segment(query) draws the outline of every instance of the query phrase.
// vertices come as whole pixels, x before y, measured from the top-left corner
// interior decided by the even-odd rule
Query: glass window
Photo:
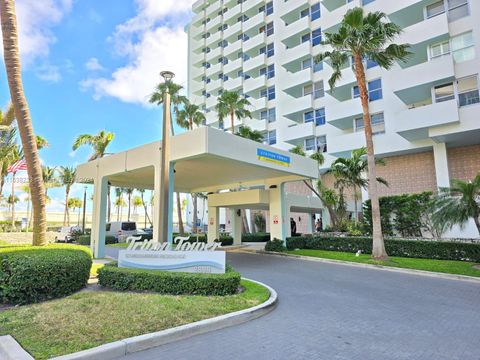
[[[378,63],[373,60],[369,59],[367,59],[366,62],[366,68],[368,69],[378,66]]]
[[[369,101],[373,101],[378,100],[383,98],[382,87],[381,79],[377,79],[377,80],[370,81],[368,84],[369,97]]]
[[[323,61],[319,62],[315,62],[315,60],[313,60],[313,68],[314,72],[317,72],[323,70]]]
[[[475,104],[480,102],[478,83],[477,75],[457,80],[457,85],[459,100],[459,106],[463,106]]]
[[[312,46],[315,46],[320,45],[322,40],[321,30],[320,28],[315,30],[312,33]]]
[[[273,1],[271,1],[267,3],[265,8],[265,12],[267,16],[272,14],[273,12]]]
[[[308,60],[303,60],[302,63],[302,70],[309,68],[313,67],[312,66],[312,60],[310,59],[306,59]]]
[[[431,59],[437,58],[450,53],[450,44],[448,40],[441,43],[434,44],[430,46],[430,55]]]
[[[440,85],[435,87],[434,90],[435,102],[441,102],[451,100],[455,98],[454,91],[454,87],[453,83],[449,83],[449,84]]]
[[[268,66],[267,71],[267,79],[270,79],[275,77],[275,69],[274,64],[272,64]]]
[[[267,89],[267,99],[270,100],[274,100],[275,98],[275,86],[272,86]]]
[[[376,0],[362,0],[362,5],[366,5],[375,1]]]
[[[316,110],[315,111],[315,122],[316,126],[324,125],[326,122],[325,108],[321,108]]]
[[[315,99],[319,98],[324,97],[324,87],[323,80],[314,83],[314,99]]]
[[[468,0],[447,0],[448,12],[448,17],[449,21],[454,21],[467,16],[469,15]]]
[[[439,1],[427,6],[426,8],[426,12],[427,18],[430,18],[441,14],[445,12],[444,1],[442,0],[440,1]]]
[[[275,122],[276,118],[276,109],[274,108],[272,108],[268,110],[268,116],[267,118],[269,123],[271,123]]]
[[[266,35],[269,36],[274,34],[274,26],[273,22],[271,22],[267,24],[266,29]]]
[[[382,113],[372,114],[370,118],[371,119],[372,133],[374,135],[385,133],[385,129],[384,116],[383,111]],[[359,117],[359,118],[354,119],[354,129],[356,132],[365,130],[364,129],[364,121],[363,117]]]
[[[121,225],[121,229],[125,231],[132,231],[136,230],[136,223],[134,222],[123,222]]]
[[[469,32],[452,37],[451,42],[451,48],[453,55],[453,57],[456,63],[460,63],[466,61],[471,60],[475,58],[475,50],[473,36],[472,32]]]
[[[308,34],[306,34],[301,37],[301,41],[302,43],[310,41],[311,35],[309,32]]]
[[[318,137],[317,136],[316,141],[317,151],[321,153],[326,153],[327,151],[327,140],[326,135],[323,135]]]
[[[313,93],[313,85],[309,84],[311,85],[305,85],[303,89],[303,94],[304,96],[309,95]]]
[[[320,18],[321,14],[320,9],[320,3],[315,3],[317,4],[312,5],[311,10],[311,20],[313,21]]]
[[[311,150],[315,150],[316,148],[316,143],[315,138],[311,137],[313,138],[309,138],[305,139],[304,146],[305,144],[305,150],[309,151]]]
[[[267,57],[271,57],[274,56],[274,43],[271,43],[267,45],[267,47],[266,51]]]
[[[301,18],[309,16],[310,10],[309,8],[302,10],[300,13]]]
[[[306,123],[313,122],[314,118],[314,113],[313,111],[309,111],[304,113],[304,123]]]
[[[276,130],[271,130],[273,131],[268,131],[267,136],[267,143],[270,145],[275,145],[276,143]]]

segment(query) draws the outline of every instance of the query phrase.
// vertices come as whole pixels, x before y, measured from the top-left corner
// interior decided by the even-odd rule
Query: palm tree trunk
[[[182,216],[181,202],[180,193],[178,192],[176,192],[177,206],[177,212],[179,228],[179,232],[180,234],[184,234],[184,226]]]
[[[44,186],[40,159],[38,153],[36,138],[33,129],[29,108],[25,96],[22,83],[20,57],[18,46],[18,34],[14,0],[0,0],[0,11],[3,39],[4,58],[11,98],[13,105],[28,169],[29,183],[32,196],[32,206],[34,215],[33,220],[33,245],[46,245],[46,203],[43,195],[45,190]]]
[[[11,195],[12,213],[12,226],[14,232],[15,230],[15,177],[16,173],[14,172],[12,175],[12,188]]]
[[[353,186],[354,202],[355,220],[355,225],[358,225],[358,212],[357,195],[357,187],[355,185]]]
[[[111,218],[111,199],[110,194],[111,190],[111,186],[112,185],[108,184],[107,189],[107,222],[110,222]]]
[[[192,194],[193,206],[193,218],[192,231],[194,234],[197,233],[197,225],[198,217],[197,210],[198,212],[197,196],[196,194]]]
[[[365,73],[362,61],[362,58],[360,54],[354,54],[355,66],[355,73],[359,89],[363,112],[363,116],[367,150],[368,172],[368,188],[372,211],[372,220],[373,230],[372,235],[373,239],[372,250],[372,257],[377,260],[384,260],[388,258],[385,248],[384,240],[382,232],[379,201],[379,197],[377,189],[377,183],[376,168],[374,152],[374,147],[372,133],[371,121],[369,109],[369,101],[365,78]]]
[[[130,221],[131,211],[131,195],[129,192],[128,197],[128,206],[127,221]]]
[[[235,133],[234,120],[234,112],[231,112],[230,116],[231,118],[231,131],[233,135]]]

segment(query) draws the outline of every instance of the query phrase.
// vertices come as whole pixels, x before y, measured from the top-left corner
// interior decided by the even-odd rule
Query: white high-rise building
[[[388,72],[372,62],[366,62],[368,84],[376,154],[385,159],[386,165],[378,168],[378,173],[389,181],[390,187],[381,187],[381,196],[430,190],[449,185],[451,179],[472,179],[480,170],[480,100],[479,91],[480,53],[480,0],[272,0],[199,0],[193,6],[194,16],[188,28],[189,40],[189,71],[188,94],[191,101],[202,106],[207,113],[207,124],[220,127],[214,107],[223,89],[242,92],[252,104],[253,120],[244,120],[245,124],[264,133],[266,142],[285,150],[299,144],[309,151],[325,152],[325,169],[338,157],[348,157],[351,151],[365,145],[362,111],[354,74],[350,66],[345,69],[333,92],[327,84],[333,69],[326,63],[316,64],[311,60],[325,49],[321,44],[323,33],[335,32],[345,13],[353,7],[363,6],[366,12],[381,11],[405,30],[396,43],[409,43],[413,54],[406,63],[395,64]]]

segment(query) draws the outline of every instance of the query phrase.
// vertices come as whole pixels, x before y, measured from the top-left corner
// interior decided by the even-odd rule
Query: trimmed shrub
[[[218,296],[231,295],[237,293],[240,285],[241,275],[228,265],[225,274],[205,274],[195,273],[173,272],[157,270],[150,270],[126,268],[119,268],[117,263],[111,263],[98,270],[98,277],[100,285],[111,289],[123,291],[151,291],[163,294],[178,295],[191,295]]]
[[[265,251],[278,252],[283,252],[287,250],[282,240],[274,239],[275,240],[268,241],[265,246]]]
[[[73,245],[50,245],[43,247],[35,247],[29,246],[0,248],[0,302],[16,304],[24,304],[37,302],[69,295],[85,287],[89,278],[92,264],[92,256],[90,250],[84,247]]]
[[[418,240],[390,239],[385,239],[386,252],[391,256],[447,260],[459,260],[476,262],[480,262],[480,244],[449,242],[426,241]],[[287,238],[287,250],[302,249],[310,249],[349,252],[354,253],[361,249],[363,253],[371,254],[372,250],[372,238],[368,237],[304,237],[300,238]]]
[[[270,241],[270,234],[268,233],[259,232],[257,233],[242,234],[242,242],[266,242]]]
[[[90,235],[80,235],[79,237],[78,235],[76,242],[80,245],[86,245],[86,246],[90,245]],[[105,245],[118,243],[118,239],[117,239],[113,236],[106,236],[105,239]]]

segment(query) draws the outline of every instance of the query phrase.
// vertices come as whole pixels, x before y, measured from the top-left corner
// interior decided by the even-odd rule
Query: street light
[[[164,78],[166,86],[163,96],[163,118],[162,137],[161,156],[160,199],[160,209],[159,216],[161,216],[161,222],[160,220],[161,228],[158,232],[160,239],[156,239],[160,242],[168,241],[169,215],[170,210],[169,203],[169,198],[170,153],[171,115],[171,98],[168,86],[174,77],[175,73],[168,71],[163,71],[159,74]]]

